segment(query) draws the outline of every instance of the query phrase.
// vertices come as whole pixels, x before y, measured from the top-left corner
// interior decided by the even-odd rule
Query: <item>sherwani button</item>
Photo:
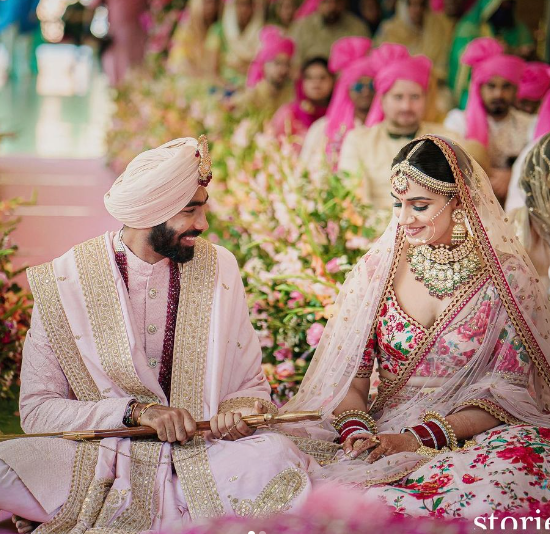
[[[147,327],[148,334],[155,334],[157,331],[157,327],[155,325],[151,324]]]
[[[150,289],[148,293],[149,297],[152,299],[156,298],[158,293],[157,290],[158,289]]]

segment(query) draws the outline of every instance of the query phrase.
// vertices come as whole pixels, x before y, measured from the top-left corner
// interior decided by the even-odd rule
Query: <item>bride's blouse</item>
[[[496,289],[489,278],[468,302],[456,303],[463,308],[463,317],[444,328],[425,357],[421,361],[411,377],[450,377],[458,370],[464,367],[477,351],[483,342],[495,313],[502,305]],[[398,376],[405,367],[419,345],[431,333],[432,329],[442,327],[437,321],[430,329],[416,321],[402,309],[390,284],[383,301],[375,328],[365,347],[361,363],[356,376],[361,377],[370,377],[376,359],[380,370]],[[490,371],[504,374],[515,383],[526,384],[528,379],[529,358],[511,323],[507,322],[502,329],[494,345],[493,354],[499,354],[498,361],[490,361],[491,367]]]

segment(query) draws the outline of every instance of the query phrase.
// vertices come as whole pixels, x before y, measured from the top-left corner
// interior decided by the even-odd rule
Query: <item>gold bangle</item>
[[[458,440],[456,435],[452,427],[445,417],[438,413],[434,411],[429,411],[424,414],[423,421],[425,423],[432,421],[440,424],[445,435],[447,439],[447,445],[449,449],[454,450],[458,448]]]
[[[135,401],[132,406],[130,416],[130,420],[133,426],[137,426],[137,422],[135,418],[134,417],[136,409],[139,404],[137,401]]]
[[[339,432],[343,426],[347,421],[352,419],[356,419],[364,423],[372,434],[376,434],[378,432],[376,422],[369,414],[361,410],[348,410],[338,415],[332,424],[334,428]]]
[[[151,402],[151,403],[146,404],[140,411],[137,418],[137,426],[141,426],[141,419],[144,414],[147,410],[153,406],[155,406],[159,405],[159,404],[155,402]]]

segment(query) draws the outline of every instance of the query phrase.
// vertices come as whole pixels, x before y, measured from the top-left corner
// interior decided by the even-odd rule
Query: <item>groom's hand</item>
[[[141,425],[152,427],[157,433],[159,440],[173,443],[177,441],[183,444],[192,439],[196,432],[196,422],[188,411],[184,409],[166,407],[166,406],[155,405],[149,408],[143,415],[141,419]],[[137,406],[136,413],[140,413]]]
[[[226,412],[214,416],[210,421],[211,429],[211,436],[216,439],[223,439],[231,441],[250,436],[254,434],[255,429],[248,426],[242,419],[242,414],[239,412]],[[256,401],[253,413],[256,414],[262,414],[267,413],[267,410],[260,402]]]

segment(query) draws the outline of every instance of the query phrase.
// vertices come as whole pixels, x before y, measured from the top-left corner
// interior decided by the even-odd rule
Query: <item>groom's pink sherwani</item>
[[[289,509],[302,501],[311,487],[307,472],[314,460],[283,435],[260,431],[253,436],[234,442],[210,442],[199,438],[184,447],[154,442],[109,438],[98,444],[79,444],[59,439],[37,438],[12,441],[0,444],[0,508],[40,521],[52,520],[41,527],[41,532],[67,532],[76,525],[84,531],[150,532],[184,527],[190,520],[230,513],[239,515],[260,514]],[[76,247],[51,263],[30,270],[29,276],[36,303],[24,350],[20,406],[22,426],[26,433],[123,427],[122,417],[130,398],[167,404],[158,380],[166,317],[169,274],[168,259],[151,265],[128,253],[129,292],[114,261],[113,234],[107,234]],[[208,419],[220,411],[250,411],[257,399],[271,410],[270,389],[261,368],[261,347],[250,323],[244,290],[235,258],[226,249],[198,240],[194,261],[184,265],[174,352],[171,405],[188,408],[196,419]]]

